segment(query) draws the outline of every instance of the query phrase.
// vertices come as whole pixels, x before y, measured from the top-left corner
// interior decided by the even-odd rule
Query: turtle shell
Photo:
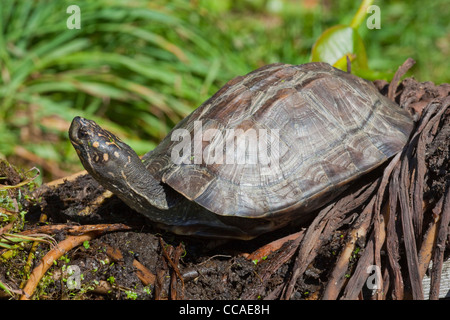
[[[219,215],[252,218],[273,218],[284,213],[309,212],[331,201],[344,189],[344,185],[375,168],[400,151],[406,143],[414,125],[409,114],[394,103],[379,93],[372,83],[323,63],[309,63],[302,65],[274,64],[263,67],[243,76],[237,77],[227,83],[215,94],[176,126],[158,146],[143,157],[143,162],[152,175],[190,200]],[[236,141],[250,131],[249,139]],[[225,148],[227,142],[234,143],[234,148]],[[265,151],[256,147],[262,140]],[[247,141],[240,149],[236,146],[243,141]],[[216,156],[222,152],[221,162]],[[180,153],[182,141],[185,149]],[[174,160],[174,155],[181,157]]]

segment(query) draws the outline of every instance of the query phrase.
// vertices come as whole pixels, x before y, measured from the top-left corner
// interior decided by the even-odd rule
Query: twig
[[[0,236],[5,233],[9,233],[7,232],[12,229],[14,225],[14,222],[11,222],[9,223],[3,227],[0,228]]]
[[[304,272],[307,268],[310,262],[315,258],[316,254],[314,252],[315,248],[319,247],[321,243],[319,237],[325,227],[325,223],[322,222],[332,211],[333,205],[329,205],[323,210],[319,214],[314,220],[310,226],[307,230],[305,236],[303,237],[299,251],[294,263],[293,272],[290,279],[285,288],[283,295],[284,299],[290,299],[294,289],[295,284],[297,280]]]
[[[398,199],[397,194],[399,186],[398,175],[394,174],[391,178],[389,188],[389,209],[390,215],[387,224],[387,232],[386,249],[388,258],[388,262],[387,266],[393,277],[393,286],[391,295],[393,299],[402,300],[404,296],[404,284],[400,264],[399,265],[400,257],[399,249],[400,237],[397,231],[397,211]]]
[[[137,268],[136,273],[137,276],[145,286],[151,285],[155,285],[156,276],[148,270],[145,266],[141,264],[138,260],[134,259],[133,262],[133,266]]]
[[[1,235],[0,236],[0,247],[5,247],[3,248],[11,249],[15,248],[15,243],[34,241],[42,242],[47,243],[51,245],[53,244],[54,240],[53,238],[45,234],[32,234],[25,236],[26,235],[16,234],[5,233]]]
[[[404,238],[404,244],[406,252],[406,259],[408,267],[408,271],[413,299],[418,300],[423,300],[422,284],[420,279],[418,255],[417,251],[416,242],[412,218],[412,209],[410,204],[408,191],[409,189],[409,179],[408,179],[410,171],[408,161],[402,161],[399,180],[402,185],[399,191],[400,214],[403,234]]]
[[[348,239],[344,248],[342,249],[331,275],[328,280],[322,299],[327,300],[336,300],[345,280],[345,276],[350,260],[358,239],[364,238],[371,221],[373,206],[375,202],[375,197],[373,197],[371,201],[362,213],[358,219],[362,222],[357,223],[358,227],[350,231]]]
[[[46,183],[47,186],[52,187],[56,187],[68,181],[73,181],[77,179],[79,177],[88,173],[86,172],[88,171],[84,170],[74,174],[57,179],[50,182]]]
[[[34,167],[32,168],[26,172],[26,173],[32,170],[36,170],[37,171],[36,175],[31,178],[29,178],[15,185],[10,186],[8,185],[0,185],[0,190],[5,190],[18,188],[22,186],[26,185],[36,179],[40,174],[40,172],[38,168]]]
[[[156,276],[152,273],[143,265],[138,261],[135,258],[133,261],[133,266],[137,269],[136,272],[137,277],[138,277],[145,286],[149,285],[153,285],[155,284]],[[117,261],[121,261],[123,260],[123,256],[120,250],[116,248],[114,248],[104,243],[103,246],[105,246],[107,250],[106,249],[106,253],[112,260]]]
[[[415,64],[415,60],[411,59],[413,58],[408,58],[398,69],[395,74],[390,84],[389,83],[388,93],[388,97],[391,101],[395,101],[395,94],[400,80],[403,75]]]
[[[15,211],[8,210],[4,208],[0,207],[0,213],[7,215],[14,215],[18,213]]]
[[[436,241],[439,223],[441,216],[443,202],[445,195],[443,195],[436,205],[433,211],[433,218],[427,231],[424,235],[424,237],[419,253],[419,261],[420,267],[419,265],[420,276],[422,280],[425,275],[432,257]]]
[[[299,236],[303,235],[305,231],[303,230],[298,232],[297,232],[271,242],[259,248],[253,252],[245,256],[248,260],[255,261],[259,261],[263,259],[263,257],[267,257],[269,254],[274,252],[281,248],[286,242],[296,240]]]
[[[385,204],[383,208],[382,217],[380,217],[380,213],[383,202],[384,196],[386,192],[389,181],[392,175],[393,170],[397,167],[401,157],[402,153],[400,151],[390,162],[384,170],[382,179],[376,195],[376,202],[374,208],[374,215],[373,213],[375,238],[374,249],[374,260],[377,267],[381,268],[381,249],[385,241],[388,232],[387,225],[390,219],[391,215],[391,211],[389,205]],[[384,284],[380,281],[379,285],[377,286],[376,297],[378,300],[386,298],[382,293]]]
[[[96,231],[109,232],[121,230],[128,230],[132,227],[120,223],[115,224],[106,224],[84,225],[70,225],[64,224],[39,226],[39,227],[21,232],[20,235],[27,235],[35,233],[39,233],[54,234],[58,232],[64,231],[72,235],[78,235],[83,234],[89,232]]]
[[[163,254],[167,261],[170,265],[178,278],[180,279],[182,285],[182,289],[184,292],[184,281],[182,276],[177,265],[178,261],[174,262],[169,256],[165,248],[165,246],[161,237],[159,237],[159,241],[162,249]]]
[[[178,268],[177,269],[173,269],[172,271],[170,289],[171,287],[171,299],[173,300],[177,300],[178,298],[176,287],[177,280],[177,276],[181,281],[182,285],[182,289],[180,299],[184,299],[184,280]],[[175,251],[174,259],[174,265],[178,266],[179,260],[181,256],[184,251],[181,245],[182,244],[180,244]]]
[[[438,233],[434,256],[433,259],[433,267],[431,275],[430,294],[430,300],[437,300],[439,297],[440,280],[442,271],[443,260],[445,248],[447,237],[449,231],[450,215],[450,184],[447,180],[445,196],[441,217],[441,221]]]

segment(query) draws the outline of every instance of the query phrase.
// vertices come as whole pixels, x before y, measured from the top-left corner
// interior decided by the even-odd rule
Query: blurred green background
[[[202,103],[227,81],[236,76],[245,74],[265,64],[277,62],[299,64],[309,62],[312,45],[323,31],[336,24],[348,24],[359,7],[359,1],[303,0],[131,0],[79,0],[75,1],[55,0],[0,0],[0,155],[14,164],[28,168],[37,165],[45,174],[46,181],[83,169],[67,137],[67,130],[73,117],[79,115],[93,119],[120,136],[141,155],[151,149],[167,134],[170,128]],[[381,10],[381,29],[369,30],[364,23],[358,30],[365,43],[370,69],[392,73],[410,56],[418,62],[408,74],[421,81],[432,81],[437,84],[449,82],[448,59],[450,49],[449,0],[419,1],[375,1]],[[69,30],[65,24],[70,15],[65,10],[74,3],[81,8],[81,29]]]

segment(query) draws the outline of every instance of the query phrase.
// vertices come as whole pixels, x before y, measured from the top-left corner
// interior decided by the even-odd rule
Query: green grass
[[[302,5],[300,1],[282,0],[170,0],[136,0],[128,2],[117,0],[76,0],[81,9],[81,30],[70,30],[65,26],[68,15],[65,9],[75,1],[52,0],[2,0],[0,6],[0,138],[0,154],[15,162],[22,158],[17,157],[17,146],[21,146],[49,165],[46,171],[48,178],[52,177],[52,165],[67,171],[82,169],[67,136],[67,129],[72,117],[79,115],[94,119],[119,135],[141,154],[154,147],[171,127],[210,96],[228,80],[268,63],[281,62],[296,64],[308,62],[312,45],[322,32],[333,25],[350,22],[360,3],[351,0],[322,2],[308,0],[309,6]],[[449,10],[447,1],[437,0],[427,3],[415,1],[374,1],[381,9],[381,30],[368,30],[363,23],[359,31],[365,41],[370,68],[381,71],[393,71],[410,56],[418,62],[410,73],[422,81],[430,80],[438,83],[449,82],[448,67],[448,56],[450,49]]]

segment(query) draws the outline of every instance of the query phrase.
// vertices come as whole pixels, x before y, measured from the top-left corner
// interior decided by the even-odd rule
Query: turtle
[[[403,149],[414,127],[412,115],[381,94],[371,82],[322,62],[312,62],[299,65],[278,63],[267,65],[231,80],[173,128],[158,146],[141,157],[130,147],[113,134],[90,120],[75,116],[69,130],[69,137],[85,169],[101,185],[116,195],[130,207],[148,218],[156,225],[175,234],[200,237],[248,240],[291,224],[304,224],[311,220],[318,209],[332,202],[353,182],[385,162]]]

